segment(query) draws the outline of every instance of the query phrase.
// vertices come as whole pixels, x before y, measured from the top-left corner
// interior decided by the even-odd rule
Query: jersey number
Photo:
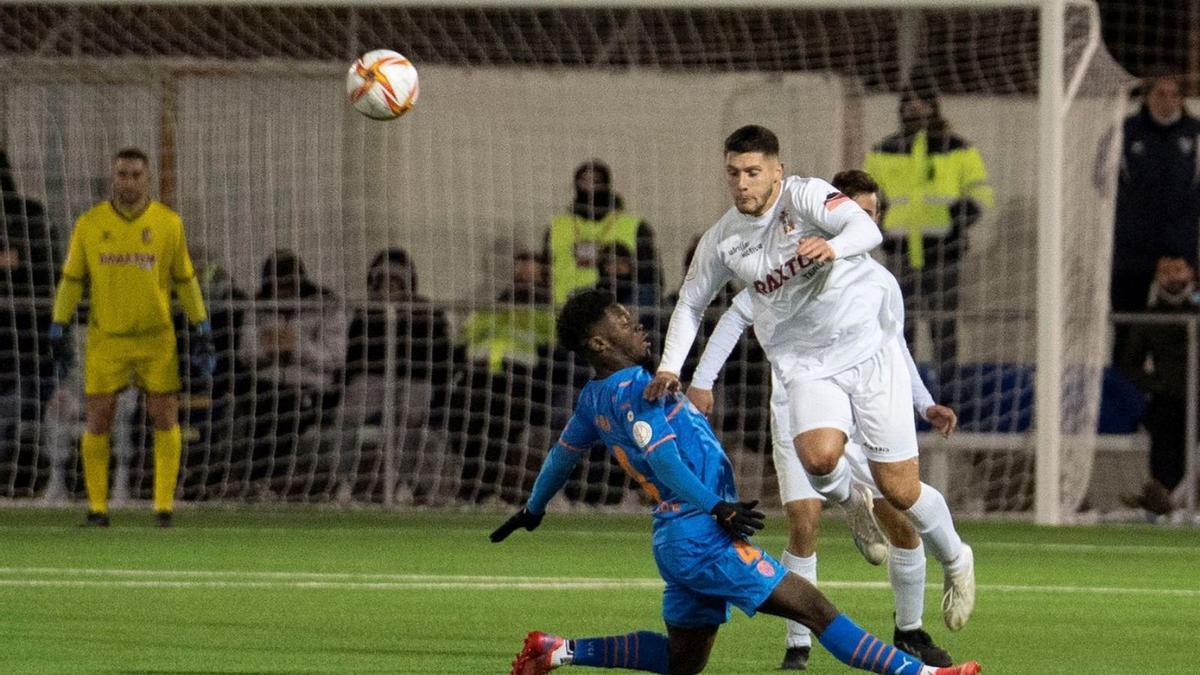
[[[655,501],[660,503],[662,500],[658,488],[632,466],[625,452],[620,446],[615,445],[611,448],[613,453],[622,469],[640,485],[641,489]]]

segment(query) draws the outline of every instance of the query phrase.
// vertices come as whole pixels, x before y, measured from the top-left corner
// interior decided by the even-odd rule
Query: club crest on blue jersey
[[[648,445],[653,435],[652,427],[645,421],[637,421],[633,426],[632,431],[634,438],[638,445],[644,448]]]

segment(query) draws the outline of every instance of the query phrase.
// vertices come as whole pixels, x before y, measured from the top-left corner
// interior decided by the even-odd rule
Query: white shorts
[[[852,440],[861,444],[867,459],[874,462],[887,463],[908,460],[918,455],[911,382],[899,340],[889,340],[876,354],[853,367],[829,377],[813,380],[787,379],[785,373],[781,378],[786,388],[789,410],[789,422],[793,435],[819,428],[833,428],[841,430]]]
[[[771,396],[771,419],[773,458],[782,504],[807,499],[816,499],[824,502],[825,498],[813,487],[795,449],[789,422],[789,408],[785,391],[773,374]],[[866,485],[874,498],[882,498],[882,494],[876,485],[861,445],[849,438],[844,453],[854,479]]]

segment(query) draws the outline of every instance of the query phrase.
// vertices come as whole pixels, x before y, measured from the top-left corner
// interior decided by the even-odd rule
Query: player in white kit
[[[887,501],[907,515],[945,572],[943,614],[947,627],[960,630],[973,611],[975,596],[973,553],[956,532],[944,496],[920,481],[910,379],[898,335],[902,333],[903,317],[892,310],[889,298],[896,281],[866,254],[881,242],[881,231],[859,205],[819,178],[784,177],[776,135],[759,125],[736,129],[725,141],[725,171],[734,206],[702,236],[673,311],[658,371],[643,393],[650,400],[681,388],[678,374],[699,330],[703,313],[718,290],[733,277],[748,286],[757,337],[786,396],[793,444],[815,490],[827,499],[860,515],[849,521],[862,550],[883,540],[869,511],[871,500],[853,484],[844,448],[851,432],[863,447],[874,480]],[[866,504],[865,519],[855,506]]]
[[[863,552],[873,564],[888,560],[888,573],[895,599],[893,644],[903,644],[905,650],[920,657],[925,664],[952,665],[952,657],[935,643],[922,626],[926,570],[924,548],[917,533],[903,513],[890,506],[875,486],[861,445],[847,441],[845,455],[850,464],[852,477],[870,487],[876,517],[892,546]],[[816,542],[823,498],[811,485],[794,448],[789,428],[787,396],[773,375],[771,406],[773,456],[781,497],[789,522],[789,541],[780,559],[787,568],[815,584],[817,580]],[[753,323],[753,309],[748,290],[736,295],[709,338],[687,391],[688,398],[706,415],[713,408],[713,382],[743,333]],[[923,383],[900,332],[896,339],[900,341],[911,381],[915,410],[947,437],[958,423],[953,409],[936,404]],[[859,170],[847,170],[836,175],[831,182],[835,189],[854,200],[874,221],[879,222],[878,184],[867,173]],[[786,648],[781,670],[805,670],[811,650],[811,632],[801,624],[788,621]],[[890,298],[891,311],[903,315],[903,302],[897,283]]]

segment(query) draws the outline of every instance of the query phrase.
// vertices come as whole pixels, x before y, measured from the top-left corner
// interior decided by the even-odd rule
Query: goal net
[[[757,122],[779,133],[787,172],[828,178],[841,169],[862,167],[869,151],[899,129],[898,102],[906,87],[934,96],[951,131],[980,151],[994,198],[965,234],[955,282],[925,291],[925,303],[910,309],[911,345],[934,394],[958,406],[963,440],[931,443],[947,457],[946,490],[958,509],[1029,512],[1038,455],[1032,439],[1038,305],[1039,201],[1047,197],[1039,177],[1039,13],[1036,7],[988,6],[843,9],[806,2],[793,7],[557,7],[273,6],[49,5],[0,7],[0,143],[7,154],[3,369],[4,428],[0,432],[0,494],[16,498],[79,499],[83,493],[76,450],[82,427],[81,373],[55,371],[45,342],[52,288],[75,217],[108,194],[109,159],[117,149],[135,145],[150,154],[155,196],[180,211],[216,330],[220,364],[213,379],[185,371],[181,414],[185,443],[179,497],[185,500],[357,502],[451,506],[523,500],[588,371],[555,344],[553,307],[567,273],[591,274],[631,303],[654,337],[663,333],[692,241],[729,206],[721,170],[721,140],[737,126]],[[1065,9],[1062,201],[1061,367],[1062,508],[1073,512],[1090,483],[1106,328],[1114,155],[1129,77],[1107,56],[1094,6],[1072,2]],[[718,382],[715,427],[727,446],[745,494],[777,499],[768,431],[768,364],[747,335]],[[405,53],[419,68],[422,92],[414,110],[397,122],[370,121],[351,110],[343,95],[345,68],[359,53],[381,47]],[[152,486],[151,436],[143,402],[133,391],[120,397],[114,438],[113,495],[146,499]],[[611,507],[639,503],[633,483],[601,447],[584,459],[563,498],[570,503]],[[572,247],[547,233],[552,227],[580,227],[580,219],[602,221],[602,245]],[[611,185],[580,199],[579,184]],[[86,322],[72,332],[81,356]]]

